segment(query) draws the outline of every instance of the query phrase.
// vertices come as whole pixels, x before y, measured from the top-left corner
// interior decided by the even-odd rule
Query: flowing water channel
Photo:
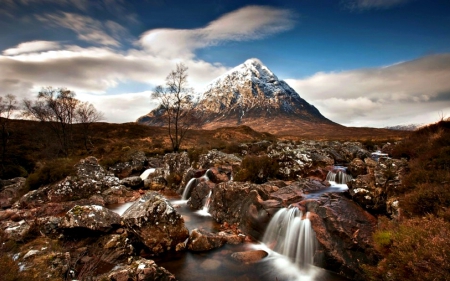
[[[307,215],[295,208],[290,209],[281,209],[274,217],[269,224],[262,242],[258,243],[245,243],[238,245],[226,245],[217,249],[204,252],[183,251],[175,253],[166,253],[153,258],[158,265],[162,266],[175,275],[178,280],[182,281],[213,280],[217,281],[242,280],[280,281],[284,280],[303,281],[317,281],[321,280],[342,281],[347,279],[329,271],[311,265],[313,258],[316,241],[315,235],[311,227]],[[196,228],[211,232],[220,232],[220,225],[208,214],[208,199],[203,210],[192,210],[187,204],[187,192],[181,197],[166,197],[183,217],[187,228],[191,231]],[[269,255],[257,263],[245,264],[235,261],[230,255],[236,252],[250,251],[253,250],[265,250]],[[316,198],[327,192],[344,192],[348,187],[344,184],[337,184],[331,180],[331,186],[325,190],[315,191],[308,194],[306,198]],[[122,214],[133,202],[110,207],[113,211]],[[192,189],[189,182],[186,189]]]

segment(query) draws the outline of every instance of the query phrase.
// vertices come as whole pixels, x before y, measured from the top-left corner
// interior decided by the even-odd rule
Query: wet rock
[[[18,177],[8,180],[2,180],[1,183],[2,188],[0,190],[0,209],[3,209],[10,208],[14,202],[14,201],[18,199],[19,195],[24,193],[25,191],[25,183],[26,179],[22,177]]]
[[[268,255],[268,253],[262,250],[254,250],[252,251],[241,252],[233,253],[231,256],[233,259],[241,263],[248,264],[250,264],[258,262],[264,258]]]
[[[361,207],[350,199],[341,194],[327,193],[317,200],[307,200],[300,203],[308,210],[312,226],[316,234],[317,240],[323,252],[324,258],[319,265],[325,268],[336,272],[352,280],[364,280],[364,275],[360,264],[371,264],[376,263],[379,257],[377,253],[374,249],[374,245],[372,235],[376,228],[377,223],[377,219],[366,211]]]
[[[78,230],[85,229],[89,231],[100,232],[106,233],[113,229],[113,227],[120,225],[121,221],[121,217],[117,214],[104,207],[96,205],[82,206],[77,205],[67,212],[66,214],[59,224],[59,228],[64,231],[68,233],[74,232],[74,231],[78,233]]]
[[[170,202],[158,193],[150,190],[126,210],[122,217],[127,230],[135,234],[140,240],[144,244],[148,247],[153,254],[158,254],[164,251],[174,249],[179,243],[183,243],[189,235],[188,229],[185,226],[183,219],[173,207]]]
[[[131,188],[136,189],[140,187],[143,187],[144,184],[142,179],[138,176],[134,176],[130,177],[124,178],[118,182],[122,185],[124,185]]]
[[[221,263],[220,261],[212,259],[207,259],[201,263],[200,266],[203,270],[208,271],[213,271],[220,267]]]
[[[303,197],[303,193],[299,188],[298,186],[292,185],[281,188],[277,191],[270,194],[270,199],[280,201],[282,206],[286,207],[295,202],[301,201]]]
[[[278,187],[269,183],[260,185],[240,182],[226,182],[217,184],[212,191],[210,207],[209,211],[215,220],[221,223],[226,222],[230,224],[238,224],[240,229],[245,233],[250,235],[255,238],[261,237],[264,231],[265,225],[270,220],[270,214],[263,207],[263,202],[269,199],[269,194],[274,191],[279,189]]]
[[[188,205],[192,208],[196,209],[200,209],[204,206],[206,198],[210,192],[216,185],[212,182],[203,178],[200,178],[195,180],[195,182],[192,182],[191,191],[189,198]]]
[[[104,280],[105,277],[112,281],[127,281],[131,280],[142,281],[153,280],[170,281],[174,281],[176,280],[175,276],[165,269],[165,268],[157,266],[153,260],[147,260],[142,258],[133,262],[133,263],[114,270],[102,277],[98,278],[98,280]]]
[[[192,251],[207,251],[213,249],[218,248],[224,245],[226,241],[222,235],[211,233],[205,231],[200,229],[192,230],[188,241],[187,248]]]
[[[213,167],[207,170],[206,175],[209,179],[211,181],[214,183],[226,182],[230,180],[231,179],[232,169],[231,167],[225,167],[225,169],[222,165],[221,167]]]
[[[144,187],[145,189],[154,190],[160,190],[164,189],[167,185],[167,182],[165,178],[164,170],[159,168],[152,173],[152,175],[151,173],[145,181],[144,179]]]

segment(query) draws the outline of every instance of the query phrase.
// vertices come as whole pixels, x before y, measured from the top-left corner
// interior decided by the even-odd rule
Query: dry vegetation
[[[403,182],[403,186],[397,192],[400,197],[400,206],[402,210],[402,217],[397,221],[387,221],[387,219],[380,219],[379,228],[374,235],[376,246],[384,258],[375,267],[365,266],[369,280],[450,280],[450,218],[450,121],[442,121],[414,132],[411,136],[395,147],[393,157],[405,157],[409,159],[409,172]]]

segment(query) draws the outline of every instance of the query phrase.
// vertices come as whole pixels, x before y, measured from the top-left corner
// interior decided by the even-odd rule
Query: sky
[[[281,79],[285,80],[303,99],[317,107],[324,116],[343,125],[361,127],[381,127],[398,125],[434,123],[443,117],[450,117],[450,0],[269,0],[265,1],[211,0],[207,1],[129,0],[0,0],[0,95],[13,94],[20,98],[34,99],[43,87],[63,87],[75,91],[78,99],[90,102],[105,115],[105,121],[113,123],[132,122],[156,107],[156,101],[151,99],[151,93],[157,85],[164,84],[166,75],[180,62],[188,66],[189,83],[199,93],[213,79],[250,58],[258,58]]]

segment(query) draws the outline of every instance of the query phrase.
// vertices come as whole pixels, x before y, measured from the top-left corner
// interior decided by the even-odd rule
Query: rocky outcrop
[[[89,231],[86,235],[90,234],[92,232],[100,232],[107,233],[115,227],[119,226],[121,222],[121,217],[117,214],[104,207],[96,205],[82,206],[76,205],[70,210],[69,210],[59,224],[59,229],[67,233],[74,233],[78,235],[85,231]]]
[[[360,264],[374,264],[378,259],[377,253],[374,249],[372,235],[376,228],[378,220],[350,199],[341,194],[328,193],[324,195],[317,200],[308,200],[301,202],[308,212],[318,242],[320,246],[320,252],[315,256],[319,266],[336,272],[352,280],[363,280],[363,271]]]
[[[155,191],[149,191],[126,210],[122,217],[127,230],[135,234],[143,244],[147,246],[152,254],[158,254],[168,250],[175,250],[178,244],[183,243],[188,238],[189,234],[188,230],[185,226],[183,219],[174,208],[169,201]]]
[[[347,183],[349,187],[349,191],[354,201],[356,202],[371,212],[380,213],[396,216],[398,212],[398,202],[396,198],[396,190],[401,183],[402,177],[407,167],[407,163],[406,160],[402,160],[387,158],[380,158],[378,162],[368,159],[366,160],[367,170],[367,174],[361,175]]]
[[[124,185],[131,188],[136,189],[144,186],[144,181],[138,176],[134,176],[130,177],[124,178],[118,182],[122,185]]]
[[[127,281],[131,280],[142,281],[152,280],[169,281],[174,281],[176,280],[175,276],[165,269],[165,268],[157,266],[153,260],[149,260],[141,258],[141,259],[135,261],[129,265],[125,265],[118,268],[107,274],[96,279],[97,280],[103,280],[118,281]]]

